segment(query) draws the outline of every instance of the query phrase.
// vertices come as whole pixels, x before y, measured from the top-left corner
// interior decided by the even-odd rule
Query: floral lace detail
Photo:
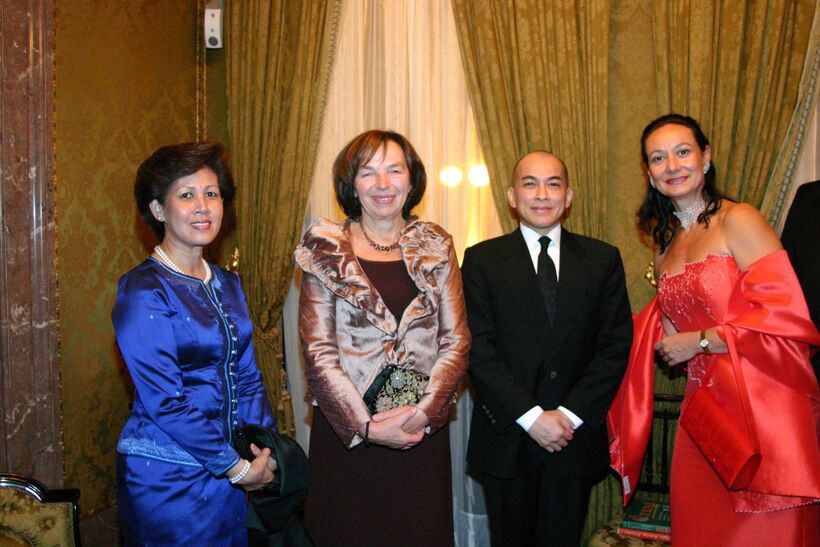
[[[661,274],[661,279],[672,278],[685,274],[687,269],[691,267],[701,265],[708,262],[711,258],[726,258],[734,260],[732,255],[723,253],[707,253],[707,255],[702,259],[695,261],[685,262],[681,271],[676,273],[670,273],[664,270]]]
[[[676,330],[680,332],[698,331],[722,324],[729,295],[739,271],[733,257],[727,254],[710,253],[701,260],[685,263],[681,272],[672,274],[664,271],[659,278],[658,291],[659,304],[664,315],[669,318]],[[698,354],[688,362],[688,377],[696,386],[700,386],[712,359],[706,354]]]

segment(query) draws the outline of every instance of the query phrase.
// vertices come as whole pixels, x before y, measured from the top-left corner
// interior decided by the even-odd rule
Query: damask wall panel
[[[0,383],[0,469],[34,476],[52,487],[62,484],[62,451],[60,443],[56,292],[54,273],[54,215],[52,175],[53,116],[52,85],[53,65],[52,0],[2,1],[0,7],[0,193],[2,204],[0,211]]]
[[[115,497],[115,444],[131,403],[131,385],[117,349],[110,318],[118,277],[146,258],[156,241],[142,225],[134,206],[133,183],[138,163],[160,145],[196,139],[199,54],[197,50],[197,1],[140,0],[108,2],[93,0],[59,0],[56,13],[56,172],[58,264],[66,485],[82,487],[82,510],[88,514],[112,505]]]
[[[647,2],[615,1],[612,5],[610,26],[611,38],[609,60],[610,79],[608,88],[610,105],[614,105],[609,111],[608,163],[610,169],[607,187],[608,216],[607,229],[607,240],[618,247],[624,260],[628,290],[633,310],[640,311],[654,294],[654,290],[643,277],[646,266],[654,258],[651,249],[640,243],[634,215],[644,196],[646,184],[640,157],[640,136],[644,126],[649,122],[658,110],[655,82],[655,69],[653,51],[647,44],[652,41],[651,4]]]
[[[203,96],[204,100],[203,113],[204,122],[201,129],[201,138],[208,140],[215,140],[229,146],[228,126],[225,48],[222,49],[204,49],[202,53],[204,58],[204,72],[201,76],[204,85]],[[221,265],[227,264],[232,252],[238,246],[236,218],[236,209],[233,204],[226,212],[219,237],[206,250],[208,259]],[[243,180],[235,180],[239,192],[243,192]]]

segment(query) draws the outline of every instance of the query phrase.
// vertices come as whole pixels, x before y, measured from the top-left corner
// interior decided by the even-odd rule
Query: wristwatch
[[[700,331],[699,345],[701,349],[704,353],[709,353],[709,341],[706,335],[706,328]]]

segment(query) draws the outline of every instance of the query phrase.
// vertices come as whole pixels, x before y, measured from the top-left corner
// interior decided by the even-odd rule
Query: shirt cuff
[[[571,421],[573,425],[573,429],[576,429],[585,423],[575,414],[568,409],[562,406],[559,406],[558,409],[560,411]]]
[[[516,423],[520,426],[526,431],[528,431],[532,425],[537,419],[543,411],[542,407],[536,405],[516,420]]]

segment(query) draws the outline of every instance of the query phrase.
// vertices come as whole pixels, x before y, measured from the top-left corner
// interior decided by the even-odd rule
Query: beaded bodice
[[[739,273],[739,268],[731,255],[717,254],[709,254],[702,260],[685,264],[681,272],[673,274],[664,271],[659,279],[658,290],[658,301],[662,311],[679,332],[699,331],[723,323],[730,295]],[[708,361],[703,354],[699,354],[688,363],[689,378],[698,383],[703,376]]]

